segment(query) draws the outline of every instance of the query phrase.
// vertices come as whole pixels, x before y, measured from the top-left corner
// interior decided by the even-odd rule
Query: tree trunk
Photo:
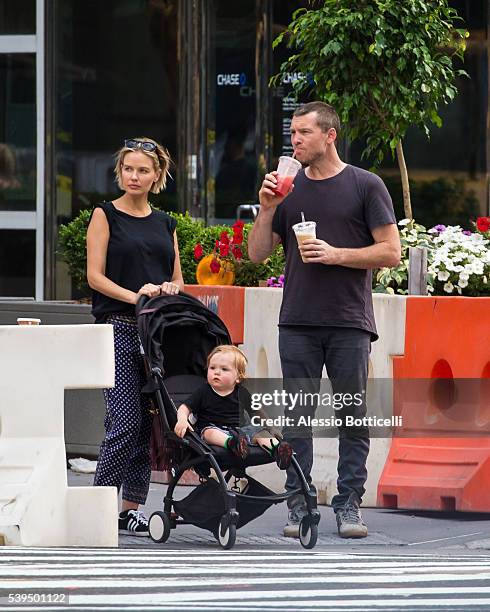
[[[397,158],[401,177],[403,194],[403,201],[405,216],[404,218],[413,219],[410,196],[410,192],[407,168],[406,166],[401,138],[396,145]]]

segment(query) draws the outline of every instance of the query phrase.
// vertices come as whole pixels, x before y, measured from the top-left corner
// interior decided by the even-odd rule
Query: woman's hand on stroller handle
[[[134,304],[138,304],[143,296],[147,298],[152,298],[157,296],[166,295],[176,295],[181,291],[178,283],[170,281],[166,281],[160,285],[151,283],[147,283],[140,288],[138,292],[134,294]]]
[[[148,283],[143,285],[135,295],[134,303],[137,304],[142,295],[146,296],[150,298],[161,295],[162,291],[161,286],[152,283]]]
[[[170,281],[168,282],[164,282],[160,287],[160,294],[163,295],[175,295],[179,293],[180,292],[180,288],[178,284]]]

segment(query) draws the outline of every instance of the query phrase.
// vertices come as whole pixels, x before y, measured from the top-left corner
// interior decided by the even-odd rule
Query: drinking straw
[[[305,217],[303,211],[301,211],[301,214],[302,222],[305,223]]]

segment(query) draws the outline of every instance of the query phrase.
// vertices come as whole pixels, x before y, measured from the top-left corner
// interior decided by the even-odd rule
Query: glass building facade
[[[293,11],[307,4],[306,0],[83,0],[0,0],[0,297],[34,297],[38,299],[69,299],[77,296],[66,269],[57,252],[58,227],[98,201],[118,196],[113,174],[114,154],[125,138],[148,135],[167,145],[175,162],[168,190],[151,200],[166,210],[186,211],[211,223],[236,219],[237,206],[256,202],[258,186],[266,169],[274,167],[280,154],[290,152],[289,127],[292,112],[298,103],[291,95],[293,74],[277,87],[269,88],[269,80],[287,54],[287,49],[272,50],[272,40],[290,22]],[[432,130],[430,143],[415,129],[406,136],[405,153],[411,179],[414,214],[420,223],[465,222],[472,216],[488,214],[490,139],[489,87],[489,13],[487,0],[450,0],[471,30],[464,67],[471,79],[460,79],[457,99],[442,110],[443,128]],[[396,163],[389,160],[380,168],[402,218],[401,190]],[[344,161],[369,168],[369,160],[359,159],[363,144],[339,142]]]

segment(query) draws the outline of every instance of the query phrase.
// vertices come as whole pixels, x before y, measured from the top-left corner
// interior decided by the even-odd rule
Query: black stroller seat
[[[317,509],[316,492],[310,488],[293,453],[291,465],[300,479],[301,487],[292,491],[276,494],[246,473],[247,468],[271,463],[275,460],[262,448],[251,444],[246,460],[239,459],[226,448],[209,445],[191,430],[181,439],[174,432],[177,416],[177,408],[195,389],[206,381],[207,355],[219,344],[232,344],[228,331],[221,319],[194,297],[182,293],[175,296],[160,296],[150,299],[142,296],[136,307],[138,329],[148,372],[148,381],[144,390],[151,395],[157,408],[164,442],[170,450],[172,479],[168,486],[163,505],[163,511],[154,512],[149,519],[150,537],[156,542],[165,542],[177,525],[190,523],[212,531],[222,547],[227,549],[235,545],[236,529],[259,516],[269,507],[298,494],[304,495],[307,512],[300,525],[300,541],[304,548],[313,548],[317,540],[320,515]],[[199,475],[201,482],[184,500],[173,500],[174,489],[187,469],[192,469]]]

